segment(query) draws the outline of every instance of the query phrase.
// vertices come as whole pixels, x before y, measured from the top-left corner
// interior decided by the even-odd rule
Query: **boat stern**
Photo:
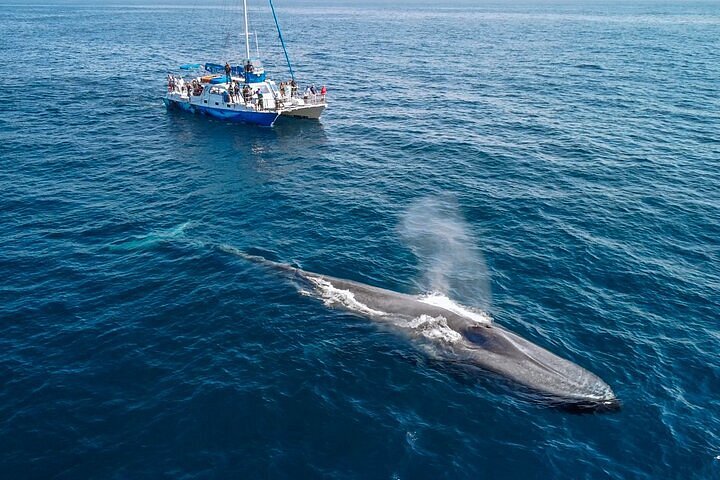
[[[282,116],[299,118],[314,119],[319,119],[321,115],[325,109],[327,105],[323,103],[324,104],[307,105],[297,106],[293,106],[286,108],[281,111]]]

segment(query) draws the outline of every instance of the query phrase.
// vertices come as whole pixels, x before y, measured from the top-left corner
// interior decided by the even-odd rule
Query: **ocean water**
[[[280,121],[272,130],[226,124],[164,110],[165,75],[184,62],[225,61],[242,51],[237,3],[164,5],[0,5],[0,61],[3,69],[0,159],[0,479],[386,478],[390,479],[553,478],[704,479],[720,477],[720,241],[720,5],[716,2],[534,3],[275,2],[299,81],[328,85],[330,106],[321,121]],[[488,376],[460,374],[428,357],[416,345],[344,309],[330,308],[281,275],[215,247],[225,245],[326,274],[465,307],[600,375],[624,403],[616,415],[576,415],[528,402]],[[288,77],[266,4],[252,1],[251,18],[268,71],[277,79]]]

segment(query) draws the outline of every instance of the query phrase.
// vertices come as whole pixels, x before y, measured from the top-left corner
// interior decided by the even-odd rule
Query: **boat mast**
[[[250,58],[249,34],[248,23],[248,17],[247,0],[243,0],[244,14],[245,36],[246,58],[249,62]]]

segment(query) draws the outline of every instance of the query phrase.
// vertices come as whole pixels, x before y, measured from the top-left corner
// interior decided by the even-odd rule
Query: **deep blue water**
[[[290,3],[276,1],[299,79],[328,85],[331,105],[321,122],[281,121],[272,130],[230,125],[166,111],[161,102],[166,72],[184,62],[227,60],[240,22],[236,11],[199,7],[0,6],[0,62],[3,68],[0,155],[0,479],[383,478],[391,479],[710,478],[720,477],[720,327],[720,4],[679,2],[624,4],[413,5]],[[624,402],[620,414],[575,415],[526,402],[483,375],[459,375],[426,357],[414,344],[351,313],[327,307],[278,274],[210,247],[222,243],[316,271],[411,294],[427,292],[436,273],[447,279],[445,293],[458,303],[488,310],[497,322],[600,375]],[[286,75],[267,7],[254,3],[253,21],[268,68],[278,78]],[[426,229],[419,237],[406,229],[409,218]]]

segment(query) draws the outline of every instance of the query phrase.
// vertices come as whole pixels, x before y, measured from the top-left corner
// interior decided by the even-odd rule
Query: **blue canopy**
[[[246,79],[245,79],[247,83],[259,83],[265,81],[266,77],[266,75],[264,71],[258,74],[248,72],[246,75]]]
[[[205,70],[211,73],[225,73],[225,66],[220,64],[206,63],[204,66]],[[242,76],[244,71],[243,66],[231,66],[231,74],[235,75]]]

